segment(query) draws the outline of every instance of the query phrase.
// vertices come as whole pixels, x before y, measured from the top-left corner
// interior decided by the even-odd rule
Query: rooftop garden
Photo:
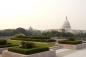
[[[27,42],[21,42],[21,45],[20,45],[16,47],[7,48],[9,49],[7,50],[13,52],[23,54],[27,55],[37,53],[47,51],[49,50],[49,47],[37,45],[35,43]]]

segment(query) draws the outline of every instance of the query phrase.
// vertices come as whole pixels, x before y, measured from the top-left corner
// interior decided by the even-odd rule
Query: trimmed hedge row
[[[50,39],[35,39],[23,38],[11,38],[11,40],[18,40],[29,41],[41,42],[56,42],[56,40]]]
[[[8,48],[8,52],[9,51],[22,54],[28,55],[41,52],[48,51],[50,49],[47,47],[42,47],[38,48],[26,49],[19,48],[15,47],[10,47],[12,48]]]
[[[32,36],[23,36],[21,37],[13,37],[16,38],[25,38],[36,39],[50,39],[50,37],[44,37]]]
[[[80,44],[83,42],[79,40],[72,41],[64,40],[59,40],[58,43],[63,44],[74,44],[72,45]]]
[[[50,39],[50,37],[43,37],[35,36],[31,36],[27,38],[36,39]]]

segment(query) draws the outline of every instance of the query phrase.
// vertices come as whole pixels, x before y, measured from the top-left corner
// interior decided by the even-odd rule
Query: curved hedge
[[[63,44],[71,44],[76,45],[77,44],[81,44],[83,42],[80,40],[71,41],[65,40],[59,40],[58,43]]]
[[[28,55],[41,52],[48,51],[50,49],[47,47],[42,47],[38,48],[26,49],[19,48],[15,47],[10,47],[12,48],[8,48],[8,52],[9,51],[22,54]]]

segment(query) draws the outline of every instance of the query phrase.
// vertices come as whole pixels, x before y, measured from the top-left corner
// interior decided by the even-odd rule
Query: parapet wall
[[[8,51],[9,50],[4,50],[2,53],[2,57],[56,57],[56,52],[54,51],[49,51],[37,53],[36,54],[26,55],[21,54]]]
[[[84,43],[75,45],[65,44],[59,44],[57,45],[63,48],[72,49],[74,49],[75,50],[85,48],[86,46],[86,44]]]

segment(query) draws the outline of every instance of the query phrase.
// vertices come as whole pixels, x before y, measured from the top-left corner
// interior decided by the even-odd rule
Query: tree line
[[[56,31],[52,31],[44,32],[45,31],[41,32],[40,30],[28,30],[30,29],[27,30],[23,28],[19,28],[15,29],[10,29],[0,30],[0,36],[14,36],[16,34],[20,34],[21,33],[25,35],[26,36],[44,36],[57,37],[86,37],[86,33],[82,33],[74,34],[69,32],[65,33]]]
[[[37,35],[41,33],[38,29],[37,31],[32,30],[34,31],[27,30],[23,28],[18,28],[16,29],[10,29],[0,30],[0,36],[14,36],[16,34],[20,34],[21,33],[27,36]]]
[[[65,33],[56,31],[52,31],[48,32],[44,32],[40,35],[45,36],[58,37],[73,37],[75,35],[72,33],[68,33],[70,32]]]

